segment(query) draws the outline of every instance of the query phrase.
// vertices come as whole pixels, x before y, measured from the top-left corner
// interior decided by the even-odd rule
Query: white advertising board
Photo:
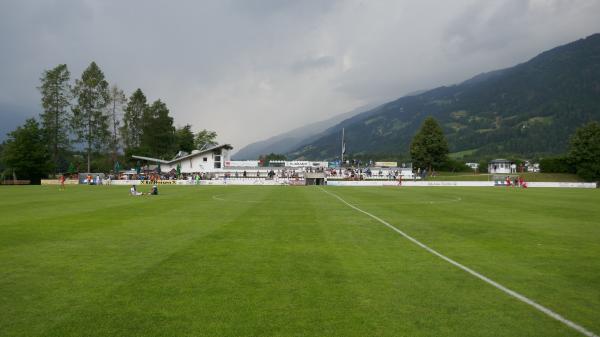
[[[445,186],[450,187],[454,186],[461,187],[491,187],[495,186],[495,181],[403,181],[401,186],[420,187]],[[596,183],[583,183],[549,182],[530,182],[527,187],[535,188],[540,187],[563,188],[596,188]],[[328,181],[326,185],[333,186],[399,186],[397,181],[388,180],[390,181]]]
[[[257,168],[259,164],[259,160],[251,160],[235,161],[231,160],[233,161],[225,161],[224,163],[224,167],[250,167]]]

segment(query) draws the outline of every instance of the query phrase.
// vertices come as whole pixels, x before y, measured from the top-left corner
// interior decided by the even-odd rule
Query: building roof
[[[512,163],[512,161],[504,159],[493,159],[495,160],[491,160],[490,163]]]
[[[230,150],[234,148],[229,144],[222,144],[205,149],[201,150],[196,150],[189,154],[184,156],[176,157],[170,160],[166,160],[155,158],[142,156],[132,155],[132,158],[149,161],[168,165],[190,158],[201,155],[220,149],[225,149]]]

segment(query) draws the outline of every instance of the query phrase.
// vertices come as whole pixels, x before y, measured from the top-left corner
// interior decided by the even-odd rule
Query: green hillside
[[[440,87],[418,95],[404,97],[348,119],[329,129],[309,143],[289,153],[292,158],[335,158],[340,152],[341,129],[345,128],[347,151],[352,154],[371,154],[386,153],[407,154],[411,139],[426,116],[433,116],[440,121],[448,138],[451,152],[469,151],[469,156],[500,155],[515,155],[532,156],[564,153],[567,149],[569,137],[576,128],[591,120],[600,120],[600,33],[545,52],[526,62],[513,67],[479,75],[458,85]]]

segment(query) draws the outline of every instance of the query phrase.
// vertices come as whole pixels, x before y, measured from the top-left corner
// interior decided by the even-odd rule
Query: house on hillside
[[[143,156],[133,155],[132,158],[144,161],[149,165],[156,167],[160,166],[160,170],[163,172],[168,172],[172,170],[177,170],[178,164],[180,167],[180,172],[183,173],[208,172],[219,171],[225,166],[225,163],[230,161],[230,154],[233,147],[227,143],[202,150],[195,150],[190,154],[180,151],[172,160],[165,160]]]

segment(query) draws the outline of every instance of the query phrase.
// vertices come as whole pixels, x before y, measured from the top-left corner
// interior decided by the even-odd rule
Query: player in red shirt
[[[61,175],[59,179],[60,183],[60,190],[65,190],[65,176],[63,175]]]

